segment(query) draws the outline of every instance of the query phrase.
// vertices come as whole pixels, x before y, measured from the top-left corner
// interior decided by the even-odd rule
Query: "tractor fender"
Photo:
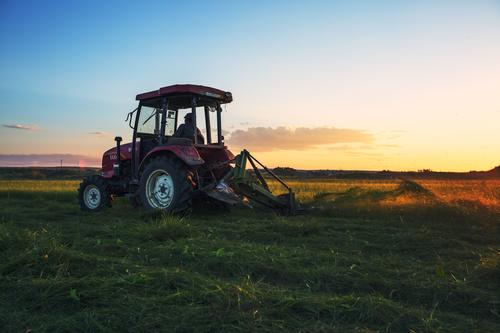
[[[196,148],[192,146],[180,145],[170,145],[166,146],[160,146],[156,147],[149,152],[144,158],[141,162],[139,166],[140,171],[145,164],[145,162],[154,157],[160,155],[167,153],[171,153],[178,158],[188,166],[198,166],[204,164],[205,162],[201,157],[198,152]]]

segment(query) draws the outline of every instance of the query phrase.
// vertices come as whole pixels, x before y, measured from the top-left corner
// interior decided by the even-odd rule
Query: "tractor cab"
[[[189,137],[195,145],[218,146],[223,146],[223,141],[221,125],[221,105],[232,101],[232,97],[231,93],[208,87],[192,85],[173,85],[149,92],[137,95],[135,99],[139,101],[136,118],[136,126],[133,127],[137,137],[155,137],[162,144],[166,143],[170,137],[175,137],[176,130],[181,124],[181,122],[188,114],[195,127],[199,127],[203,126],[206,137],[198,135],[194,135]]]
[[[195,150],[185,148],[180,150],[192,155],[178,154],[186,163],[193,166],[205,163],[212,163],[225,161],[235,158],[224,145],[224,138],[222,134],[221,122],[222,104],[232,102],[232,93],[205,86],[187,84],[167,86],[154,91],[139,94],[135,97],[139,104],[135,112],[135,124],[131,126],[134,130],[131,148],[132,170],[134,176],[137,180],[144,159],[154,153],[167,150],[169,146],[191,146]],[[183,126],[189,128],[179,133],[178,129]],[[132,115],[129,116],[129,125],[131,125]],[[190,118],[188,124],[185,118]],[[174,152],[180,151],[174,148]]]

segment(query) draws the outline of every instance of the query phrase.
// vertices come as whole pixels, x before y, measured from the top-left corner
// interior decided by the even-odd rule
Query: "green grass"
[[[0,167],[0,179],[3,180],[78,180],[86,176],[100,173],[100,169],[87,167],[65,167],[61,168],[57,167]]]
[[[76,181],[0,181],[0,328],[7,332],[105,332],[109,331],[180,332],[350,332],[500,332],[500,269],[498,183],[458,185],[451,181],[448,186],[454,188],[456,200],[443,194],[444,182],[419,188],[412,183],[364,181],[319,182],[296,183],[300,198],[317,209],[303,216],[283,217],[267,211],[236,209],[231,213],[197,212],[185,217],[147,215],[131,207],[122,199],[115,200],[113,208],[97,214],[81,213],[76,200]]]

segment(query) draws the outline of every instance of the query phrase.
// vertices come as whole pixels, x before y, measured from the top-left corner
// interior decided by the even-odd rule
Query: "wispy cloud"
[[[70,154],[0,154],[0,166],[5,167],[15,167],[38,166],[59,166],[62,160],[63,166],[100,166],[101,162],[100,158],[82,155]]]
[[[111,136],[111,133],[106,132],[102,131],[96,131],[92,132],[89,132],[88,134],[97,136],[102,137],[107,137]]]
[[[3,124],[2,126],[6,128],[14,129],[32,131],[36,131],[41,129],[37,126],[35,125],[31,125],[13,124]]]
[[[313,128],[301,127],[294,129],[283,127],[272,128],[268,127],[253,127],[245,130],[237,130],[232,132],[228,140],[231,145],[249,149],[255,151],[292,150],[302,150],[313,149],[321,146],[325,146],[342,143],[362,143],[369,144],[374,142],[374,136],[370,133],[362,130],[352,129],[342,129],[331,127],[321,127]]]

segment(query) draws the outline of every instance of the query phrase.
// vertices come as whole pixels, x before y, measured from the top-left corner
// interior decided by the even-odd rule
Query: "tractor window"
[[[218,139],[217,128],[217,115],[216,108],[214,107],[210,107],[209,110],[209,115],[211,127],[211,138],[212,144],[216,144]]]
[[[205,113],[205,107],[201,106],[202,107],[196,107],[196,123],[197,127],[200,131],[203,137],[203,143],[201,140],[197,140],[199,144],[208,144],[207,126],[206,122]],[[211,139],[211,144],[216,144],[218,139],[217,130],[217,115],[216,108],[212,106],[208,108],[208,115],[210,127]],[[192,113],[192,109],[190,108],[178,109],[178,124],[179,126],[184,123],[184,119],[187,114]]]
[[[204,144],[206,141],[206,134],[205,123],[204,108],[202,107],[196,107],[196,126],[198,130],[199,130],[201,135],[198,136],[198,144]],[[192,114],[192,108],[184,108],[178,110],[178,126],[185,123],[186,122],[185,118],[187,114]]]
[[[158,134],[159,130],[160,114],[159,109],[154,108],[146,106],[142,106],[141,108],[139,121],[137,131],[138,133],[151,134]]]
[[[168,110],[167,112],[167,116],[165,130],[165,135],[167,136],[171,136],[174,134],[175,130],[175,119],[177,111],[173,110]]]

